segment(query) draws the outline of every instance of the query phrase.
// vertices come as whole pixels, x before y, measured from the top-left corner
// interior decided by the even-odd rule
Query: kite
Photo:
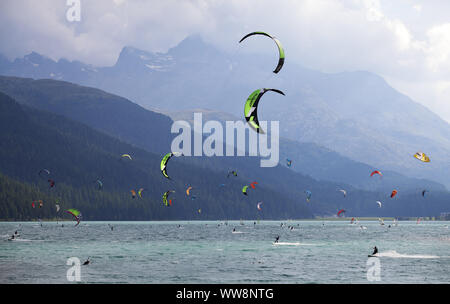
[[[172,190],[169,190],[167,191],[163,194],[163,202],[165,206],[169,206],[172,205],[172,199],[168,200],[168,195],[169,197],[170,193],[176,192]]]
[[[49,187],[52,188],[55,186],[55,181],[51,179],[48,179]]]
[[[248,185],[247,187],[247,185],[242,188],[242,192],[244,195],[248,195],[247,192]]]
[[[238,176],[237,173],[237,171],[233,171],[235,170],[228,172],[227,177],[227,178],[231,177],[229,176],[232,175],[236,177]]]
[[[264,32],[253,32],[244,36],[239,42],[240,43],[248,37],[250,36],[257,35],[263,35],[268,37],[272,39],[276,44],[278,48],[279,52],[279,59],[278,64],[273,73],[278,73],[281,69],[283,65],[285,60],[285,56],[283,48],[280,41],[275,37],[271,35]]]
[[[370,174],[371,178],[374,174],[377,174],[381,176],[382,176],[382,173],[380,171],[376,170],[374,171]]]
[[[142,197],[142,193],[144,190],[144,188],[140,188],[138,191],[138,194],[141,199]]]
[[[430,158],[424,153],[422,152],[418,152],[413,156],[417,159],[423,162],[430,162]]]
[[[163,175],[164,176],[169,179],[171,179],[170,178],[167,173],[167,169],[166,167],[169,160],[172,156],[178,156],[183,155],[182,153],[174,152],[170,152],[165,155],[161,161],[160,165],[161,171]]]
[[[127,158],[131,160],[132,160],[132,157],[128,154],[125,154],[121,155],[121,158]]]
[[[43,201],[41,200],[34,200],[36,201],[32,201],[32,208],[35,208],[36,204],[39,203],[39,207],[40,209],[43,205]]]
[[[189,197],[190,194],[190,191],[192,188],[193,187],[189,186],[186,191],[186,193]]]
[[[41,200],[35,200],[33,201],[32,202],[32,208],[35,208],[36,204],[39,203],[39,207],[40,209],[43,205],[43,201]]]
[[[76,209],[70,209],[66,211],[68,213],[72,215],[77,222],[78,223],[74,226],[78,226],[81,220],[81,218],[82,216],[80,211]]]
[[[38,175],[42,178],[47,179],[47,178],[50,174],[50,171],[47,169],[43,169],[39,171]],[[47,175],[43,175],[44,172]]]
[[[391,194],[390,196],[391,198],[395,197],[398,192],[398,191],[394,189]]]
[[[270,89],[265,88],[261,89],[258,89],[253,92],[248,98],[245,104],[244,111],[245,118],[249,125],[258,133],[264,134],[264,131],[260,128],[257,114],[257,110],[260,98],[268,91],[272,91],[282,95],[286,95],[281,91],[276,89]]]
[[[102,190],[103,186],[103,184],[101,180],[98,179],[94,182],[96,182],[98,186],[98,190]]]
[[[311,198],[312,194],[312,192],[308,190],[305,191],[306,195],[307,202],[309,202]]]

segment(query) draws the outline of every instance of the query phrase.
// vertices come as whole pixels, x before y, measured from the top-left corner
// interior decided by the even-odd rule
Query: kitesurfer
[[[90,257],[88,257],[88,259],[82,264],[84,265],[88,265],[90,262],[89,258],[90,260]]]
[[[279,234],[276,238],[274,243],[278,243],[280,237]]]
[[[372,254],[372,255],[376,255],[378,253],[378,249],[375,245],[374,250]]]

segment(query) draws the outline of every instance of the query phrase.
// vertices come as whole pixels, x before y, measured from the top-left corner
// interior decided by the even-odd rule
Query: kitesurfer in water
[[[88,259],[82,264],[84,265],[88,265],[90,262],[89,258],[90,260],[90,257],[88,257]]]
[[[376,255],[378,253],[378,249],[375,245],[374,250],[372,254],[372,255]]]
[[[280,236],[278,235],[275,240],[275,243],[278,243]]]

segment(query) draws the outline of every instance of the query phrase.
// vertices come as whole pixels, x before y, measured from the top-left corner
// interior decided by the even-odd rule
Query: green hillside
[[[80,208],[84,219],[99,220],[205,219],[222,218],[285,218],[293,215],[310,218],[311,214],[304,205],[297,204],[286,195],[262,186],[245,198],[241,192],[242,185],[250,183],[239,178],[227,179],[226,174],[189,165],[183,157],[170,160],[168,171],[173,180],[167,180],[161,175],[159,167],[161,155],[153,154],[132,146],[78,123],[57,115],[22,106],[6,95],[0,93],[0,126],[3,132],[0,133],[0,172],[9,177],[19,181],[32,184],[21,186],[36,188],[50,204],[49,213],[42,214],[42,218],[51,218],[55,216],[53,203],[58,199],[67,207]],[[17,212],[0,213],[0,219],[25,219],[29,214],[21,214],[17,208]],[[166,190],[176,190],[171,196],[174,204],[170,207],[163,206],[162,195]],[[50,188],[46,178],[42,178],[38,173],[43,167],[51,172],[49,177],[57,182],[54,188]],[[130,190],[144,188],[143,198],[131,198]],[[256,203],[262,199],[266,200],[264,212],[257,212]],[[193,186],[192,193],[197,198],[193,200],[184,193],[189,185]],[[31,200],[43,198],[31,197],[24,197],[20,204],[31,205]],[[0,202],[7,209],[11,211],[13,202],[5,199]],[[104,186],[100,192],[96,183],[97,178],[101,180]],[[119,157],[125,153],[132,155],[133,160]],[[226,187],[221,187],[221,183],[226,183]],[[14,191],[6,188],[5,192]]]

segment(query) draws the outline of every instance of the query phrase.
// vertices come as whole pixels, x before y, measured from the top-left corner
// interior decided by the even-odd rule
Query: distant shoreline
[[[218,219],[201,220],[197,219],[169,220],[165,219],[161,220],[92,220],[81,221],[83,222],[242,222],[285,222],[318,222],[322,221],[335,222],[351,222],[351,217],[341,218],[335,218],[331,217],[329,218],[301,219],[266,219],[262,220],[254,219],[232,219],[228,220]],[[395,218],[391,217],[355,217],[355,220],[360,222],[363,221],[374,221],[378,222],[380,218],[385,221],[394,221]],[[7,220],[1,219],[0,223],[39,223],[39,220]],[[62,220],[46,219],[41,219],[41,222],[60,222],[69,223],[74,221],[67,219]],[[397,218],[398,222],[405,221],[417,221],[417,217],[411,217],[407,218],[406,217],[402,218]],[[421,217],[421,221],[432,221],[436,222],[440,221],[445,222],[449,220],[445,220],[428,218]]]

